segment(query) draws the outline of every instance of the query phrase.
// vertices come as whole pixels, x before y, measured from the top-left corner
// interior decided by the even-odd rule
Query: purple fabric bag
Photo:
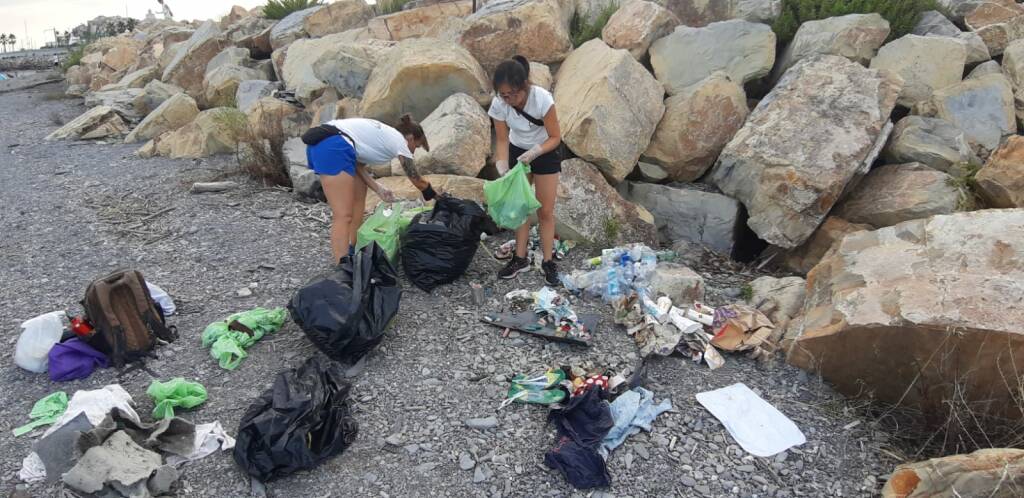
[[[57,382],[70,381],[89,377],[96,367],[107,368],[109,364],[106,356],[89,345],[76,338],[72,338],[66,342],[55,344],[48,354],[48,369],[50,380]]]

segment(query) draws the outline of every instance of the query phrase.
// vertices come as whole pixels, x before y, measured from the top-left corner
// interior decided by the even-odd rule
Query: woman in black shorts
[[[496,69],[493,80],[493,87],[497,95],[493,98],[488,114],[494,120],[497,138],[496,163],[499,174],[504,175],[509,169],[510,159],[530,165],[531,169],[530,179],[541,207],[537,212],[543,257],[542,268],[547,285],[560,285],[557,269],[552,258],[555,230],[554,211],[561,164],[559,148],[561,142],[559,125],[553,99],[550,92],[529,82],[529,62],[520,55],[501,63]],[[499,278],[510,279],[530,268],[526,258],[529,239],[530,223],[526,222],[516,230],[516,249],[513,258],[498,274]]]

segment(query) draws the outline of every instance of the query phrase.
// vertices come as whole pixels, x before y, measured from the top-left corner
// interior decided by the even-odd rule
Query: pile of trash
[[[535,269],[540,268],[543,258],[543,254],[537,226],[532,226],[530,232],[527,249],[527,258]],[[563,260],[568,254],[570,250],[576,247],[575,241],[560,239],[556,233],[553,243],[553,258],[557,261]],[[511,258],[515,254],[516,244],[516,240],[512,239],[500,245],[494,252],[494,257],[499,260],[506,260]]]
[[[592,269],[575,271],[561,276],[563,285],[571,292],[601,298],[613,307],[615,323],[625,327],[628,334],[633,337],[643,358],[653,354],[665,356],[678,352],[697,362],[704,361],[712,370],[721,367],[725,361],[719,350],[731,352],[751,352],[752,356],[766,358],[776,349],[769,339],[774,329],[773,323],[758,310],[741,304],[732,304],[715,309],[698,302],[674,304],[668,296],[655,296],[651,290],[651,283],[659,261],[672,261],[678,256],[672,251],[657,252],[642,243],[603,250],[601,257],[586,261]]]
[[[112,384],[96,390],[77,391],[69,401],[65,392],[54,393],[37,402],[30,415],[35,421],[14,431],[16,436],[27,434],[44,425],[50,426],[33,445],[33,451],[24,460],[19,476],[25,482],[63,483],[67,487],[78,492],[100,496],[143,498],[173,493],[180,475],[180,468],[188,463],[234,447],[236,441],[225,433],[219,421],[196,425],[184,419],[173,416],[171,405],[183,407],[195,406],[206,399],[206,390],[197,384],[175,379],[166,384],[154,383],[149,390],[155,395],[157,422],[145,423],[135,410],[134,400],[120,385]]]

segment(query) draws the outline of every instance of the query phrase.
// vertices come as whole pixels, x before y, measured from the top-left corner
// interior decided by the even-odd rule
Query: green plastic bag
[[[13,429],[13,435],[17,437],[25,434],[40,426],[53,424],[63,415],[67,408],[68,404],[68,398],[66,393],[62,391],[58,391],[47,396],[37,401],[34,405],[29,416],[33,420],[29,424]]]
[[[496,180],[485,182],[484,193],[489,215],[496,224],[503,228],[514,229],[525,223],[531,214],[541,207],[541,203],[536,199],[534,191],[527,178],[530,171],[529,166],[520,162],[504,176]]]
[[[391,204],[379,203],[373,214],[363,222],[357,233],[357,243],[355,249],[357,251],[373,242],[377,242],[380,247],[384,250],[389,260],[394,262],[398,253],[403,209],[401,204]]]
[[[147,394],[153,398],[155,406],[152,414],[153,418],[157,420],[174,417],[174,408],[179,407],[187,409],[193,408],[207,401],[207,391],[201,384],[186,381],[182,378],[175,378],[165,383],[153,381],[147,390]]]
[[[245,350],[268,333],[274,332],[282,327],[288,312],[283,308],[277,308],[270,310],[262,308],[255,308],[248,311],[231,315],[225,320],[212,323],[208,325],[202,334],[202,343],[204,348],[211,348],[211,356],[219,361],[220,367],[231,371],[236,368],[247,355]]]

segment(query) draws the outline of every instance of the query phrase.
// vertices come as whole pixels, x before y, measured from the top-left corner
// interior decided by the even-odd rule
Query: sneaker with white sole
[[[502,279],[511,279],[515,277],[519,274],[529,270],[529,262],[526,258],[515,256],[513,256],[511,260],[498,272],[498,277]]]

